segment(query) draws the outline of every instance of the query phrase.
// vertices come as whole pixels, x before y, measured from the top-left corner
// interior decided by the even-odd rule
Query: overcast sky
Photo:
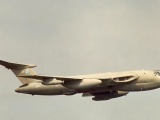
[[[158,0],[73,0],[4,0],[0,0],[0,59],[20,63],[30,63],[39,65],[34,70],[41,74],[66,76],[84,74],[107,72],[148,69],[150,70],[160,69],[160,1]],[[0,119],[4,120],[75,120],[125,120],[158,120],[160,113],[160,89],[144,92],[129,93],[127,96],[107,101],[97,102],[92,101],[91,98],[82,98],[80,94],[72,96],[33,96],[15,93],[14,90],[21,84],[15,76],[8,70],[3,67],[0,67]]]

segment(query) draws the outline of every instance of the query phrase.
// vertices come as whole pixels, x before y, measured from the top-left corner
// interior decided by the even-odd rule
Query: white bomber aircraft
[[[35,95],[73,95],[79,93],[83,93],[82,96],[84,97],[93,96],[92,100],[98,101],[107,100],[123,96],[129,93],[130,92],[139,91],[143,91],[155,89],[160,87],[160,71],[157,70],[153,71],[147,71],[143,70],[135,71],[117,72],[107,73],[96,74],[86,75],[72,76],[68,77],[54,76],[39,75],[31,69],[37,66],[35,65],[29,64],[25,64],[13,63],[0,60],[0,65],[12,70],[12,71],[20,81],[22,85],[14,91],[21,93]]]

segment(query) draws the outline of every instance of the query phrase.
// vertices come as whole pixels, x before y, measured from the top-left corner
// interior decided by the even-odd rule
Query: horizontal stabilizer
[[[0,65],[1,65],[9,69],[14,69],[27,68],[31,68],[36,67],[36,65],[30,64],[25,64],[13,63],[5,61],[0,60]]]

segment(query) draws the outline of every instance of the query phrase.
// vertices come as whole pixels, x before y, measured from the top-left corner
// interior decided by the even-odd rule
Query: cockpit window
[[[160,76],[160,72],[157,72],[157,75]]]
[[[156,71],[155,74],[158,76],[160,76],[160,71]]]

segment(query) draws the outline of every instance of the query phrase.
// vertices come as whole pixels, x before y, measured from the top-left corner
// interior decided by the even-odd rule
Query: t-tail
[[[20,81],[22,84],[31,83],[36,81],[36,79],[29,78],[19,77],[17,76],[32,75],[37,75],[37,73],[30,68],[32,68],[36,67],[36,65],[30,64],[25,64],[13,63],[5,61],[0,60],[0,65],[1,65],[7,68],[7,69],[11,69],[11,70],[16,76]]]

